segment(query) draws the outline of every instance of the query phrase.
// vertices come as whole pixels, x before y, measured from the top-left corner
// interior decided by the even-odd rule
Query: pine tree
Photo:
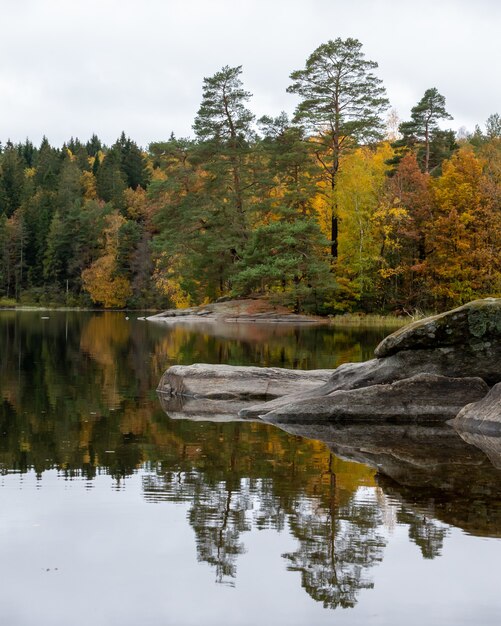
[[[119,150],[120,155],[120,168],[127,186],[135,190],[140,186],[146,188],[150,178],[146,160],[136,143],[133,141],[122,132],[121,136],[111,149]]]
[[[318,166],[305,141],[303,129],[290,123],[284,112],[278,118],[263,117],[259,123],[265,135],[257,150],[260,162],[255,212],[258,223],[254,227],[238,263],[239,271],[234,280],[234,291],[239,294],[246,294],[250,292],[271,293],[280,302],[294,307],[297,312],[306,309],[319,311],[320,303],[328,299],[334,289],[334,281],[325,252],[329,244],[321,231],[313,205],[313,200],[317,192],[315,174]]]
[[[304,124],[315,141],[314,147],[315,153],[323,168],[330,192],[331,216],[331,254],[335,259],[338,254],[338,217],[336,209],[334,190],[342,156],[358,145],[374,142],[382,138],[384,133],[384,123],[380,116],[389,106],[382,83],[372,71],[378,67],[376,63],[365,58],[361,50],[362,45],[358,40],[350,38],[344,40],[337,38],[319,46],[308,58],[304,69],[293,72],[290,76],[293,82],[287,92],[298,94],[301,100],[295,111],[295,121]]]
[[[0,214],[2,213],[9,217],[15,212],[17,208],[21,205],[24,180],[24,169],[22,160],[12,143],[8,142],[0,157]]]
[[[396,157],[390,164],[396,164],[409,149],[418,148],[418,160],[422,165],[423,172],[429,173],[433,167],[438,167],[445,158],[449,158],[456,147],[452,131],[441,131],[438,125],[439,121],[445,119],[452,120],[452,116],[445,110],[445,97],[439,93],[435,87],[426,90],[421,100],[411,110],[411,120],[400,124],[399,128],[402,138],[393,144],[398,153]]]
[[[123,198],[123,193],[126,188],[126,181],[121,169],[121,159],[119,150],[116,148],[112,148],[107,153],[97,169],[96,178],[96,183],[98,196],[106,202],[111,202],[115,208],[122,208],[124,203]]]
[[[234,264],[240,257],[250,231],[250,198],[253,185],[253,170],[249,161],[251,156],[250,145],[254,135],[252,128],[253,115],[245,106],[251,95],[244,90],[240,79],[241,67],[225,67],[213,76],[204,80],[202,102],[193,126],[198,140],[196,157],[206,172],[193,204],[188,213],[192,218],[197,229],[197,246],[199,266],[211,286],[210,290],[216,297],[231,288],[231,280],[235,270]],[[197,228],[200,223],[204,225],[203,229]]]

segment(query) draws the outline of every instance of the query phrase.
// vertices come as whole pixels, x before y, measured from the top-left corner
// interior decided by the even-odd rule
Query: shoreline
[[[260,301],[231,301],[221,303],[215,303],[182,309],[173,309],[167,310],[142,308],[106,309],[90,307],[56,307],[36,305],[27,305],[0,307],[0,312],[38,312],[51,311],[55,312],[108,313],[142,313],[141,319],[170,325],[175,324],[223,323],[237,324],[250,323],[279,325],[283,324],[298,325],[327,325],[353,327],[360,326],[368,326],[400,327],[416,320],[411,317],[399,317],[389,314],[379,314],[358,312],[324,316],[317,316],[305,314],[296,314],[282,307],[267,306]],[[253,313],[247,302],[255,303],[260,302],[262,306]]]

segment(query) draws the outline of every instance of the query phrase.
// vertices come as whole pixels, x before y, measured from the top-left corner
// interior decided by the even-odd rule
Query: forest
[[[335,39],[319,46],[307,59],[303,68],[291,73],[289,91],[299,102],[291,119],[284,113],[256,118],[251,109],[251,94],[245,90],[241,67],[225,67],[203,81],[202,100],[193,124],[194,137],[156,141],[144,149],[124,133],[109,147],[95,135],[85,142],[73,137],[61,147],[52,146],[45,136],[41,144],[4,142],[0,149],[0,304],[119,308],[158,308],[190,306],[226,297],[262,296],[296,310],[326,315],[351,311],[411,313],[440,310],[480,297],[501,296],[501,116],[494,112],[472,132],[443,129],[450,116],[445,98],[436,87],[428,88],[403,121],[390,106],[383,83],[376,75],[377,63],[366,59],[358,39]]]

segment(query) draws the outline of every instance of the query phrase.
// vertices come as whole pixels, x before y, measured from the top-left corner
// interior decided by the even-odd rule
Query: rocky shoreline
[[[456,309],[412,323],[386,337],[375,350],[375,359],[361,363],[346,363],[332,371],[300,372],[276,368],[252,368],[208,365],[174,366],[165,372],[158,390],[165,410],[169,413],[169,402],[176,404],[179,415],[179,398],[200,415],[227,415],[234,410],[240,418],[256,418],[279,425],[293,423],[349,423],[431,424],[452,420],[457,428],[485,434],[501,433],[501,384],[501,340],[501,299],[488,298],[471,302]],[[217,402],[225,404],[221,411],[217,411]]]

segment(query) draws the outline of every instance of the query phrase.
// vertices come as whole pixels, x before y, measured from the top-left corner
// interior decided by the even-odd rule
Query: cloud
[[[427,87],[435,86],[446,96],[449,110],[455,115],[454,127],[481,124],[501,100],[501,85],[492,79],[492,69],[500,60],[497,28],[501,10],[496,1],[445,0],[439,3],[424,0],[418,4],[409,0],[353,0],[349,3],[336,0],[275,0],[270,3],[263,0],[188,0],[144,0],[141,4],[130,0],[4,0],[2,37],[0,41],[0,139],[22,140],[27,136],[38,142],[44,133],[57,145],[74,135],[86,140],[94,131],[109,144],[124,130],[143,145],[166,138],[173,129],[177,135],[188,135],[200,101],[203,77],[213,74],[224,65],[243,65],[245,87],[255,95],[251,105],[257,116],[294,110],[295,98],[285,92],[291,71],[303,66],[308,55],[319,45],[331,38],[353,36],[362,40],[367,57],[380,62],[379,74],[387,86],[390,99],[404,119]]]

